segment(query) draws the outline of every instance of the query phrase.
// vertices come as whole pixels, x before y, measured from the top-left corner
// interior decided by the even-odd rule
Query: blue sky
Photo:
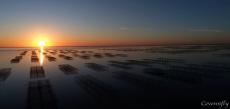
[[[83,36],[88,36],[88,39],[117,39],[117,40],[133,38],[137,40],[140,39],[153,40],[158,38],[163,39],[177,38],[182,39],[202,39],[200,40],[211,38],[215,39],[218,38],[228,38],[230,33],[230,1],[228,0],[0,0],[0,39],[9,40],[18,37],[22,38],[28,34],[28,31],[33,31],[49,33],[52,31],[60,40],[63,36],[74,39],[80,38]]]

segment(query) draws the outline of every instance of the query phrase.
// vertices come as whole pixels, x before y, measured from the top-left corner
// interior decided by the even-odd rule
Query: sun
[[[38,44],[40,47],[44,47],[46,43],[45,42],[44,40],[40,40],[38,43]]]

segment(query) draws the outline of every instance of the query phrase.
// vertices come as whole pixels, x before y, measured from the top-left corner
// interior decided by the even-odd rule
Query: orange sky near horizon
[[[213,37],[209,38],[205,37],[193,37],[171,36],[159,36],[152,33],[141,33],[135,34],[135,30],[132,34],[122,31],[123,32],[106,31],[106,30],[102,32],[95,32],[81,31],[79,28],[79,31],[75,32],[69,32],[61,31],[61,29],[58,29],[51,26],[49,27],[44,28],[39,26],[36,26],[32,28],[25,28],[21,31],[15,31],[9,32],[10,30],[5,31],[7,32],[0,32],[1,41],[0,46],[1,47],[38,47],[38,43],[40,40],[44,40],[46,42],[46,46],[111,46],[132,45],[150,45],[171,44],[198,44],[219,43],[217,42],[224,43],[229,43],[230,39],[227,37]],[[39,32],[42,31],[44,32]]]
[[[66,38],[65,36],[57,37],[53,36],[55,35],[36,35],[33,37],[26,36],[28,37],[9,38],[1,39],[0,47],[38,47],[38,43],[40,40],[44,40],[46,42],[46,46],[110,46],[129,45],[151,45],[170,44],[197,44],[216,43],[220,42],[223,43],[227,43],[230,41],[223,39],[213,38],[204,40],[204,39],[187,38],[185,39],[173,37],[169,38],[164,38],[160,37],[156,38],[142,38],[144,39],[134,38],[130,39],[126,38],[120,38],[114,39],[116,38],[111,39],[107,38],[99,39],[101,38],[83,37],[85,36],[79,37],[81,36],[70,38]]]

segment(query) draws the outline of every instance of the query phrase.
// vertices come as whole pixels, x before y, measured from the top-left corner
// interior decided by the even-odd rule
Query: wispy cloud
[[[120,27],[119,29],[123,31],[126,31],[131,29],[127,27],[126,27]]]
[[[223,30],[215,29],[201,28],[199,29],[190,29],[190,31],[195,32],[217,32],[215,33],[219,32],[223,32]]]

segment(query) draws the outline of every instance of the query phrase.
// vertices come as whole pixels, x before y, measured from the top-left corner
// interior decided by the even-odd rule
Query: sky
[[[38,40],[45,40],[49,46],[77,46],[126,45],[171,44],[189,44],[224,43],[230,43],[230,0],[0,0],[0,47],[25,47],[36,46]]]

